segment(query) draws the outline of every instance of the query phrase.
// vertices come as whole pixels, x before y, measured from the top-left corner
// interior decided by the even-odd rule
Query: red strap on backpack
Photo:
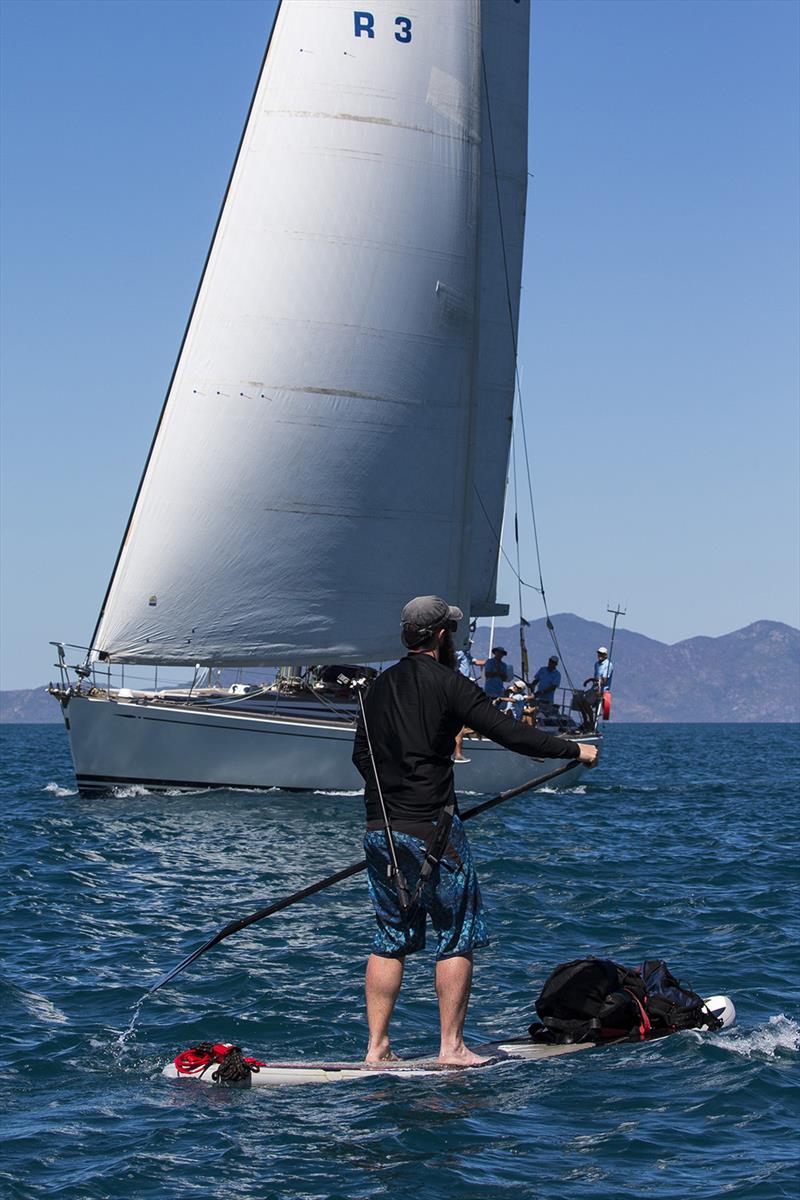
[[[651,1031],[652,1026],[647,1013],[643,1005],[639,999],[631,989],[625,988],[624,990],[630,995],[635,1002],[639,1010],[642,1019],[638,1030],[640,1038],[644,1039],[647,1033]]]

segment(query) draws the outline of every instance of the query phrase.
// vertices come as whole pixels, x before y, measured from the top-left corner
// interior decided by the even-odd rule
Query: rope
[[[251,1058],[244,1058],[239,1046],[202,1042],[177,1056],[175,1064],[179,1072],[186,1075],[204,1075],[207,1070],[211,1069],[211,1078],[214,1082],[232,1084],[249,1081],[253,1071],[257,1071],[262,1064]]]
[[[497,545],[500,553],[507,563],[515,577],[519,580],[521,586],[537,591],[540,591],[539,587],[520,578],[512,561],[503,547],[501,540],[490,518],[476,485],[473,484],[474,490],[482,511],[484,515]]]
[[[342,711],[330,700],[314,689],[310,681],[310,673],[306,672],[301,681],[304,689],[311,693],[313,698],[332,711],[334,715],[339,719],[348,721],[355,725],[357,721],[357,712],[347,713]]]
[[[541,595],[546,618],[546,625],[563,667],[570,689],[575,689],[560,648],[548,607],[543,579],[540,548],[533,493],[532,480],[518,362],[518,346],[514,318],[514,310],[511,293],[496,153],[485,57],[482,53],[482,68],[498,217],[500,240],[502,253],[507,306],[514,359],[514,370],[527,479],[539,583],[537,590]],[[515,534],[517,538],[517,556],[519,569],[519,550],[518,539],[516,477],[516,453],[513,458],[515,502]],[[523,583],[518,569],[514,572],[518,582],[521,629],[522,627],[521,590]],[[530,588],[535,585],[524,584]]]
[[[216,1082],[225,1083],[236,1083],[249,1080],[252,1072],[251,1066],[244,1060],[241,1050],[238,1046],[231,1046],[217,1070],[212,1073],[212,1077]]]

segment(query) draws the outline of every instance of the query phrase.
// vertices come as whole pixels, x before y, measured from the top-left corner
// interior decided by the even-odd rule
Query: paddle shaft
[[[366,860],[361,860],[259,910],[243,918],[233,921],[221,929],[148,989],[148,994],[155,992],[191,964],[205,952],[229,936],[331,886],[365,870],[367,865]],[[574,768],[580,760],[570,759],[565,764],[541,777],[503,792],[488,800],[473,806],[460,815],[462,820],[467,820],[503,803],[555,780]]]

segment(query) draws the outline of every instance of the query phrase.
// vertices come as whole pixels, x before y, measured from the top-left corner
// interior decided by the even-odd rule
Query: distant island
[[[613,720],[624,722],[800,722],[800,631],[786,624],[764,620],[720,637],[697,637],[669,645],[623,628],[618,629],[614,649]],[[563,659],[576,687],[591,673],[598,645],[610,645],[610,627],[566,613],[552,618]],[[60,723],[59,704],[41,687],[0,693],[0,723]],[[554,647],[543,618],[525,629],[531,673],[546,662]],[[519,625],[496,625],[494,640],[508,651],[508,660],[517,672],[520,665]],[[488,652],[488,627],[477,630],[473,650],[474,657],[485,658]],[[562,684],[568,684],[562,663]]]

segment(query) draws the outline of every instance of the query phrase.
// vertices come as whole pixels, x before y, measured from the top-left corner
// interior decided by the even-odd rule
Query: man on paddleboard
[[[463,1030],[471,987],[474,950],[488,943],[480,892],[465,832],[457,814],[452,759],[457,733],[465,726],[520,754],[580,761],[591,767],[597,758],[597,748],[547,734],[499,712],[481,688],[456,670],[453,634],[463,613],[437,596],[413,598],[401,612],[402,640],[410,653],[375,679],[366,695],[356,731],[353,760],[365,781],[366,826],[365,841],[369,890],[377,922],[373,951],[368,961],[365,986],[369,1039],[366,1062],[392,1060],[388,1026],[402,981],[405,957],[424,947],[428,916],[437,935],[436,984],[440,1016],[440,1063],[467,1066],[483,1061],[463,1043]],[[436,828],[448,835],[438,863],[432,868]],[[394,868],[400,868],[400,896]]]

